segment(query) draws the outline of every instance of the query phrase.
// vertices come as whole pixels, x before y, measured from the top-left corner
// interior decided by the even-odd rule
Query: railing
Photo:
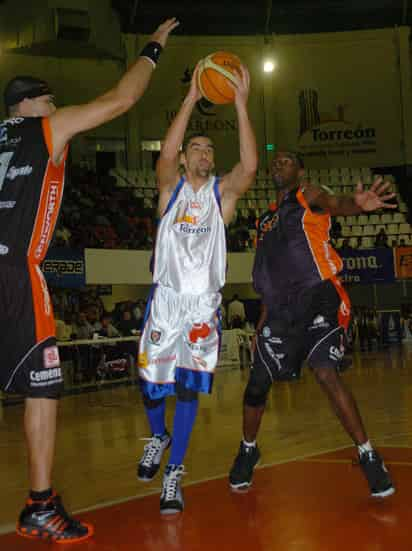
[[[83,339],[57,342],[60,352],[61,364],[64,374],[64,390],[63,395],[92,392],[119,385],[134,385],[138,383],[137,358],[139,335],[126,337]],[[220,357],[217,370],[245,367],[249,362],[249,334],[241,330],[223,330]],[[2,406],[15,404],[23,402],[23,397],[15,394],[0,393],[0,419],[1,417]]]

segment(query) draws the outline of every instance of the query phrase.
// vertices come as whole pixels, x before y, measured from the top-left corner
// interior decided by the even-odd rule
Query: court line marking
[[[316,459],[316,456],[323,454],[331,453],[345,449],[353,449],[353,446],[347,444],[335,448],[323,450],[265,464],[259,465],[256,470],[263,469],[300,461],[304,462],[335,463],[351,463],[351,460],[329,459]],[[76,515],[122,504],[135,500],[142,499],[149,496],[159,494],[161,490],[160,486],[151,489],[142,494],[128,496],[114,500],[97,503],[91,506],[73,511],[72,515]],[[191,486],[225,478],[229,475],[225,473],[196,480],[183,485],[184,488]],[[15,524],[0,526],[0,536],[15,532]],[[412,462],[391,462],[385,461],[386,464],[412,466]],[[387,446],[390,447],[400,447],[398,446]]]
[[[359,464],[350,459],[326,459],[306,458],[301,461],[307,463],[313,463],[336,464],[351,464],[355,466]],[[412,461],[395,461],[397,460],[391,461],[385,459],[385,465],[405,466],[412,467]]]
[[[129,496],[113,500],[101,502],[88,507],[73,511],[73,515],[80,514],[118,505],[131,501],[141,499],[153,495],[160,494],[161,488],[160,487],[154,487],[143,494]],[[316,452],[278,461],[271,463],[259,465],[256,469],[260,470],[262,469],[299,461],[325,453],[330,453],[351,447],[346,445],[336,448],[323,450]],[[227,473],[215,475],[217,476],[208,477],[193,481],[183,485],[184,488],[194,485],[225,478],[229,475]],[[4,535],[15,531],[15,524],[0,526],[0,535]],[[228,491],[232,491],[230,489],[228,483]]]

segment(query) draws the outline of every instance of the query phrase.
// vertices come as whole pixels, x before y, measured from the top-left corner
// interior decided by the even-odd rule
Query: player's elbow
[[[256,179],[257,171],[257,160],[256,162],[252,162],[247,164],[244,168],[244,173],[248,180],[253,181]]]

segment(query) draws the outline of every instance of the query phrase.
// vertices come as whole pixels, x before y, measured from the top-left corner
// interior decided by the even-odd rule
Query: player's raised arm
[[[82,105],[71,106],[57,110],[50,118],[53,143],[53,159],[55,163],[59,161],[68,142],[75,134],[92,129],[121,115],[130,109],[141,97],[147,88],[161,52],[166,43],[171,31],[179,25],[177,19],[173,18],[163,22],[152,35],[150,40],[143,49],[138,59],[128,70],[115,87],[92,101]]]
[[[180,150],[190,118],[196,103],[201,97],[197,84],[197,66],[192,77],[190,89],[179,111],[173,121],[166,135],[156,167],[158,185],[160,193],[164,192],[169,193],[176,184],[179,177],[179,160]]]
[[[223,210],[226,222],[228,222],[233,213],[237,199],[243,195],[249,188],[255,180],[258,163],[258,155],[255,134],[248,114],[247,103],[249,95],[250,85],[250,77],[247,68],[241,65],[240,70],[240,75],[235,77],[235,105],[238,118],[240,153],[240,161],[235,166],[230,173],[224,176],[221,187],[223,206]]]
[[[310,205],[318,207],[327,212],[333,216],[344,216],[357,215],[363,212],[370,212],[382,208],[397,208],[397,203],[387,203],[395,198],[396,194],[389,191],[391,184],[390,182],[384,182],[382,177],[378,175],[369,189],[364,189],[362,183],[358,184],[354,195],[333,195],[315,186],[309,185],[305,185],[305,195]]]

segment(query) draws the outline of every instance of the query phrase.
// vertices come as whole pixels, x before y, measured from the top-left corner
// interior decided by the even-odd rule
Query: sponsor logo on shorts
[[[151,343],[155,345],[159,345],[160,343],[162,333],[158,330],[152,330],[150,334],[149,340]]]
[[[9,251],[9,247],[3,244],[0,244],[0,255],[7,255]]]
[[[0,209],[11,209],[15,207],[16,203],[16,201],[0,201]]]
[[[7,179],[12,180],[20,176],[26,176],[30,175],[33,171],[33,167],[30,165],[25,165],[27,166],[17,167],[11,166],[8,171],[7,174]]]
[[[148,364],[147,353],[145,352],[141,353],[139,353],[138,358],[138,367],[142,369],[143,369],[147,368]]]
[[[8,142],[8,139],[7,126],[3,124],[1,124],[0,127],[0,145],[4,144]]]
[[[199,339],[203,339],[207,338],[210,334],[211,333],[211,329],[208,324],[204,323],[193,324],[192,328],[189,333],[189,341],[192,343],[197,343]]]
[[[263,337],[267,338],[271,336],[271,331],[269,327],[268,326],[264,326],[266,327],[263,327],[262,332]]]
[[[283,342],[283,340],[277,337],[272,337],[268,339],[268,343],[269,342],[273,344],[282,344]]]
[[[21,124],[24,120],[24,118],[22,117],[16,117],[8,119],[7,119],[3,121],[3,123],[9,125],[13,126]]]
[[[40,371],[30,371],[30,386],[35,387],[49,386],[55,384],[63,382],[62,372],[60,366],[55,368],[42,370]]]
[[[151,364],[155,364],[155,365],[173,362],[176,360],[177,356],[175,355],[170,355],[168,356],[155,358],[150,361]]]
[[[342,346],[340,349],[335,346],[331,346],[329,349],[329,358],[334,361],[338,361],[342,359],[344,355],[344,350]]]
[[[43,363],[45,368],[48,369],[57,367],[60,365],[60,361],[59,354],[57,346],[50,346],[52,347],[48,347],[43,350]]]
[[[326,321],[326,319],[321,315],[317,315],[312,322],[312,324],[309,328],[309,330],[311,330],[323,328],[328,328],[330,327],[330,323]]]
[[[203,359],[201,357],[192,355],[192,360],[193,358],[194,363],[203,369],[207,369],[207,362]]]

